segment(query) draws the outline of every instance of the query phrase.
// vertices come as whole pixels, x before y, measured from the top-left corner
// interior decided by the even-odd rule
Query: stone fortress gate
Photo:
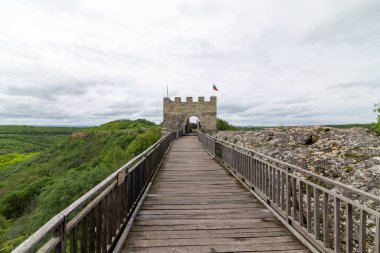
[[[182,102],[180,97],[175,97],[174,101],[170,100],[168,97],[163,99],[163,131],[173,131],[184,130],[184,133],[188,132],[190,122],[189,121],[190,117],[196,116],[199,120],[197,128],[204,132],[208,132],[208,133],[216,131],[217,109],[217,100],[216,96],[211,96],[209,101],[205,101],[204,97],[199,97],[197,102],[193,101],[193,97],[186,97],[186,102]]]

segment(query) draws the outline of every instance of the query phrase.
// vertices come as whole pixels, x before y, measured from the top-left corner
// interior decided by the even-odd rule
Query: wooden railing
[[[218,160],[236,175],[249,189],[257,197],[302,241],[314,252],[373,252],[380,253],[380,228],[379,197],[333,180],[251,150],[213,137],[199,132],[199,142]]]
[[[29,252],[79,252],[83,253],[104,252],[111,252],[114,248],[118,240],[129,221],[132,214],[152,177],[156,171],[164,155],[171,143],[180,133],[172,132],[166,135],[145,151],[130,161],[65,209],[54,217],[26,240],[13,251],[14,253]]]

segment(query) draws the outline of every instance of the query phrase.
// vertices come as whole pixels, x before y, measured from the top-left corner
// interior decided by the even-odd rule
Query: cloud
[[[341,89],[355,89],[359,88],[372,89],[380,89],[380,78],[379,80],[361,81],[353,81],[345,83],[338,84],[336,85],[330,86],[330,88]]]
[[[218,116],[239,125],[250,124],[312,124],[368,122],[375,119],[372,109],[373,103],[379,102],[378,88],[380,55],[379,47],[380,33],[379,2],[374,0],[354,1],[333,1],[323,0],[303,2],[291,0],[285,2],[276,0],[254,1],[236,0],[233,4],[228,0],[208,1],[155,1],[151,0],[134,2],[117,0],[103,1],[84,0],[74,1],[59,1],[24,0],[3,2],[0,11],[0,23],[8,25],[0,26],[0,124],[98,124],[118,118],[147,118],[158,123],[162,121],[162,97],[166,96],[166,88],[168,84],[170,96],[211,96],[212,82],[218,86]]]
[[[351,44],[357,46],[361,44],[367,45],[373,43],[378,43],[380,38],[380,16],[378,15],[380,8],[380,2],[375,0],[368,0],[363,2],[347,1],[348,5],[342,6],[340,4],[332,3],[333,7],[330,11],[335,14],[329,16],[323,21],[314,27],[307,36],[310,42],[335,44],[333,43],[346,44]]]

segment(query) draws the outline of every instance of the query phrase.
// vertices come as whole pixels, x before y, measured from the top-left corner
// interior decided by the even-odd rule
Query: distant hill
[[[83,129],[82,131],[113,131],[118,130],[137,129],[142,129],[149,128],[157,125],[154,123],[144,119],[130,120],[126,119],[128,120],[120,120],[112,121],[96,127],[92,127]]]
[[[2,155],[0,155],[0,246],[0,252],[8,252],[21,242],[29,235],[52,217],[90,189],[122,165],[157,141],[161,135],[161,128],[153,123],[140,118],[139,120],[119,120],[107,123],[97,127],[83,128],[11,126],[0,126],[0,144]],[[12,163],[1,163],[1,157],[12,155],[16,160]]]

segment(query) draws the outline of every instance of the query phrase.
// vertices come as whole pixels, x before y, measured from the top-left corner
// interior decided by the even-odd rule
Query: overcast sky
[[[375,121],[373,104],[380,101],[380,1],[324,0],[307,1],[271,0],[253,1],[247,0],[153,1],[35,0],[0,0],[0,124],[93,125],[124,118],[146,118],[157,123],[162,122],[162,97],[166,96],[166,86],[169,85],[169,97],[204,96],[212,96],[212,83],[218,86],[218,116],[237,125],[286,125],[360,123]]]

